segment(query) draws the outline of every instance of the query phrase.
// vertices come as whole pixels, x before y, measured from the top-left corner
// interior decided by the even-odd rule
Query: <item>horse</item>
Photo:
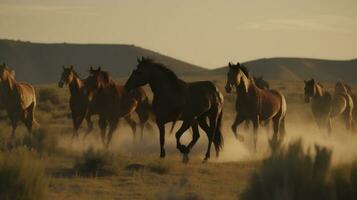
[[[11,121],[12,127],[12,133],[11,137],[14,138],[17,126],[20,120],[24,123],[28,131],[31,133],[34,128],[39,126],[35,119],[36,98],[36,94],[35,90],[33,86],[27,83],[17,82],[15,78],[15,72],[12,70],[5,64],[0,65],[0,98],[5,109]]]
[[[237,130],[237,126],[244,121],[249,120],[253,122],[254,132],[253,140],[254,146],[254,151],[256,151],[257,145],[257,134],[260,122],[271,120],[273,121],[273,136],[269,143],[272,145],[278,145],[282,140],[286,132],[285,127],[285,120],[287,107],[284,95],[275,90],[264,90],[257,87],[252,76],[250,76],[248,69],[238,63],[236,65],[229,63],[229,69],[227,75],[227,80],[225,88],[227,93],[231,93],[233,87],[235,87],[237,92],[236,105],[236,116],[232,128],[234,134],[238,139],[243,137],[238,135]]]
[[[204,160],[207,161],[210,157],[210,150],[213,141],[217,158],[223,146],[223,137],[221,129],[223,110],[223,96],[212,82],[208,81],[201,81],[188,83],[178,78],[176,74],[164,65],[151,59],[142,57],[142,59],[137,59],[138,63],[136,68],[131,74],[125,85],[126,91],[130,91],[141,86],[148,84],[153,92],[153,96],[152,109],[156,117],[156,124],[160,133],[160,157],[165,158],[165,123],[172,122],[183,121],[182,125],[176,133],[176,140],[177,148],[183,155],[183,161],[188,163],[188,155],[191,150],[198,140],[200,136],[198,126],[204,130],[208,138],[208,145]],[[184,132],[191,127],[194,134],[191,141],[187,146],[180,144],[180,139]],[[209,126],[207,123],[207,118],[209,121]]]
[[[126,92],[123,86],[115,83],[111,78],[108,72],[102,71],[100,66],[96,70],[91,67],[90,70],[90,75],[85,80],[84,84],[85,90],[85,94],[88,94],[91,104],[99,114],[99,124],[101,131],[101,136],[104,147],[108,147],[111,141],[113,133],[117,130],[119,119],[124,118],[128,122],[133,132],[135,141],[136,135],[136,122],[131,117],[131,113],[136,112],[140,120],[141,130],[141,139],[143,136],[143,128],[149,117],[149,111],[150,107],[148,98],[145,92],[141,87],[130,93]],[[107,124],[109,123],[109,131],[107,135],[107,141],[105,141]]]
[[[353,119],[354,122],[353,123],[356,121],[357,121],[357,96],[353,91],[351,86],[345,83],[344,82],[345,89],[346,87],[347,93],[351,96],[353,103],[353,109],[352,113]]]
[[[326,126],[327,128],[327,133],[330,135],[332,131],[331,119],[340,115],[344,115],[346,124],[346,129],[349,130],[352,125],[352,118],[353,102],[351,96],[347,94],[346,88],[343,87],[342,83],[338,82],[335,87],[335,92],[333,96],[327,91],[325,89],[322,84],[318,83],[313,79],[308,81],[304,81],[305,83],[304,91],[305,95],[305,102],[309,103],[311,98],[311,106],[313,115],[317,124],[319,128]]]
[[[87,124],[88,128],[84,137],[86,137],[93,129],[93,124],[91,118],[91,116],[97,113],[89,104],[88,96],[84,92],[84,80],[81,79],[75,71],[73,65],[67,68],[63,65],[63,70],[61,74],[61,77],[58,83],[59,88],[63,88],[64,85],[68,85],[70,93],[70,97],[69,104],[71,112],[73,125],[73,134],[71,138],[78,137],[78,130],[85,117]]]
[[[265,80],[264,80],[263,76],[258,77],[254,76],[253,77],[254,81],[257,87],[261,89],[266,89],[264,90],[270,89],[270,84]],[[247,120],[245,122],[245,128],[248,129],[249,127],[249,122],[251,121]],[[265,121],[262,125],[267,126],[269,123],[269,121]],[[238,127],[234,128],[235,129]],[[239,138],[242,139],[244,138]]]

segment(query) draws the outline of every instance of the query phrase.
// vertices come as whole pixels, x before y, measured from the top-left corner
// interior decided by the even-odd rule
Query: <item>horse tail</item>
[[[32,122],[31,120],[32,125],[31,123],[31,129],[35,128],[39,128],[40,126],[40,124],[36,121],[35,116],[35,111],[37,103],[36,97],[36,93],[34,88],[32,86],[33,94],[33,101],[31,105],[30,106],[30,113],[29,113],[31,116]]]
[[[279,131],[282,137],[284,137],[286,133],[285,122],[286,115],[287,109],[287,105],[286,100],[284,95],[279,92],[280,97],[281,95],[281,100],[280,117],[280,124]]]
[[[223,148],[224,142],[222,131],[222,127],[223,113],[223,109],[222,109],[219,114],[217,121],[217,123],[215,133],[213,140],[213,141],[217,155],[217,157],[219,153],[222,148]]]

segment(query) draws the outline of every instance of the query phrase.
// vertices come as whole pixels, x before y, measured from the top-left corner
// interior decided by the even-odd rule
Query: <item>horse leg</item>
[[[217,127],[217,122],[219,117],[219,113],[218,110],[219,109],[215,110],[209,115],[210,129],[210,133],[208,139],[208,144],[207,151],[205,156],[204,161],[207,161],[210,157],[210,153],[211,145],[215,136],[216,129]]]
[[[103,145],[103,146],[107,146],[105,144],[105,139],[107,124],[107,120],[100,116],[98,123],[101,130],[101,137]]]
[[[255,116],[257,117],[253,120],[253,136],[254,150],[255,154],[257,151],[257,143],[258,137],[257,133],[258,135],[259,121],[259,116]]]
[[[132,119],[130,115],[128,115],[125,117],[124,118],[130,126],[132,130],[133,134],[133,141],[136,141],[136,122]]]
[[[210,132],[210,128],[207,123],[206,118],[207,117],[201,117],[197,119],[199,124],[202,129],[206,134],[208,138],[209,141]],[[214,144],[216,152],[216,157],[220,156],[219,155],[219,148],[215,142]]]
[[[23,122],[24,122],[27,129],[30,133],[32,132],[34,120],[34,103],[32,103],[26,110],[23,114]]]
[[[161,122],[156,122],[157,125],[159,129],[160,135],[160,157],[163,158],[165,157],[165,147],[164,149],[165,141],[165,124]]]
[[[113,133],[117,130],[119,120],[120,119],[116,118],[110,121],[110,128],[108,134],[107,142],[106,144],[106,148],[108,148],[110,143],[111,142]]]
[[[332,132],[332,129],[331,118],[328,118],[327,121],[327,130],[328,136],[330,136]]]
[[[145,124],[148,120],[149,116],[148,118],[148,113],[147,109],[149,109],[143,106],[144,105],[139,105],[136,111],[137,114],[139,118],[140,122],[140,138],[141,142],[143,140],[143,136]]]
[[[9,114],[12,126],[12,133],[11,138],[13,139],[15,138],[15,134],[18,123],[19,118],[18,117],[16,114],[17,113],[10,115]]]
[[[237,132],[237,128],[244,120],[243,118],[239,117],[238,113],[235,118],[235,120],[231,127],[234,134],[236,138],[237,139],[242,142],[244,141],[244,137],[238,134]],[[245,121],[248,122],[249,125],[249,120],[247,120]]]
[[[191,123],[188,121],[183,121],[183,124],[182,125],[176,133],[175,135],[176,137],[176,142],[177,146],[176,147],[181,153],[186,154],[188,153],[188,149],[183,145],[180,143],[180,139],[184,132],[190,127]]]
[[[84,136],[84,139],[92,132],[93,128],[93,123],[91,119],[91,113],[87,113],[85,117],[87,125],[87,130]]]

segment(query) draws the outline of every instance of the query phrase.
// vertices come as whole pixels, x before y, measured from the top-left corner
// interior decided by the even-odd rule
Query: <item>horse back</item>
[[[270,90],[261,90],[259,91],[260,95],[259,95],[261,99],[258,98],[258,104],[261,104],[260,109],[261,116],[263,119],[266,118],[270,118],[278,114],[281,115],[285,115],[287,107],[286,104],[285,98],[283,94],[276,90],[268,89]]]

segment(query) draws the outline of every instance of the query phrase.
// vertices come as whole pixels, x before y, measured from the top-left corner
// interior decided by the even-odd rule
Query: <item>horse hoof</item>
[[[190,161],[189,160],[188,154],[183,154],[182,162],[186,164]]]
[[[160,157],[161,159],[165,158],[165,151],[164,151],[160,153]]]

